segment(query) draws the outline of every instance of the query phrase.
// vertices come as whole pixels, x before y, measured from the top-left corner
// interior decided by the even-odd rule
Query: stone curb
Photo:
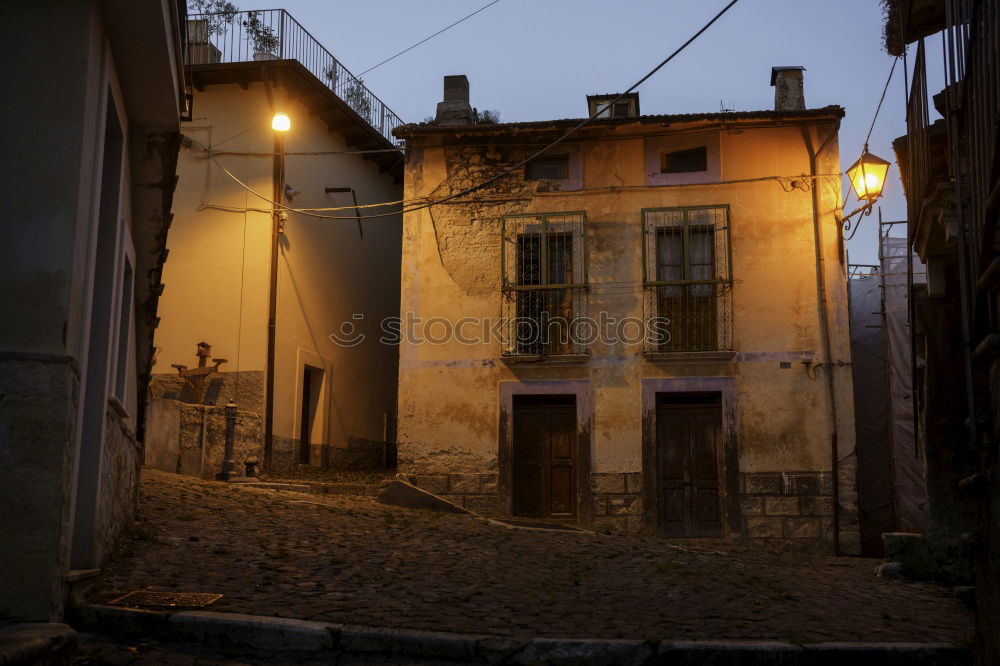
[[[619,665],[666,664],[673,666],[831,666],[876,664],[880,666],[972,666],[973,660],[969,647],[942,643],[832,642],[799,645],[772,641],[683,641],[523,638],[342,625],[275,617],[203,611],[148,611],[100,605],[84,605],[72,609],[74,621],[80,628],[116,635],[144,635],[220,648],[287,652],[377,654],[423,659],[514,665],[597,664]]]
[[[296,481],[292,480],[284,481],[266,481],[242,477],[230,480],[231,484],[245,487],[280,491],[306,493],[317,495],[339,495],[377,497],[380,485],[337,482]]]
[[[59,655],[64,655],[75,646],[78,633],[66,624],[52,623],[22,623],[8,626],[0,629],[0,666],[10,666],[16,664],[34,664],[60,661]]]

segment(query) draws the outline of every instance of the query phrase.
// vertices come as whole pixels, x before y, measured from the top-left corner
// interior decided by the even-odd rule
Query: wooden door
[[[549,518],[573,518],[576,513],[576,415],[575,396],[515,396],[513,407],[513,515]]]
[[[700,396],[663,396],[658,400],[656,424],[656,459],[658,514],[658,530],[667,537],[723,537],[720,492],[721,409],[717,395]]]

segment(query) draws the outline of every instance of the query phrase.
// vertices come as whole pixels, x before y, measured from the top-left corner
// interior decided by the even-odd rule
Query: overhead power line
[[[468,19],[500,1],[501,0],[493,0],[472,13],[445,27],[431,35],[399,52],[360,73],[358,78],[402,55]]]
[[[213,156],[209,157],[232,178],[243,187],[256,196],[282,209],[318,218],[342,220],[350,220],[383,218],[418,211],[466,196],[482,189],[513,172],[557,145],[593,121],[598,116],[594,115],[584,119],[553,141],[514,165],[483,181],[476,185],[433,201],[429,201],[395,212],[358,216],[334,216],[311,213],[285,206],[271,200],[267,197],[256,192],[223,167]],[[612,108],[614,104],[632,92],[656,73],[683,51],[706,31],[736,4],[739,0],[731,0],[710,20],[680,46],[627,89],[608,103],[607,107]],[[391,205],[399,202],[390,202],[382,205]]]

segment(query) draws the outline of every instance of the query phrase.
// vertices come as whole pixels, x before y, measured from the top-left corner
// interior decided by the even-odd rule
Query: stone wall
[[[436,474],[414,475],[409,477],[409,482],[427,491],[443,497],[456,504],[481,515],[496,516],[503,513],[499,505],[497,490],[498,479],[497,474],[488,473],[484,474],[462,473],[460,474]]]
[[[593,529],[603,532],[637,532],[643,529],[643,511],[642,496],[643,490],[642,473],[595,473],[591,475],[591,484],[594,520]]]
[[[201,402],[195,405],[192,385],[175,374],[155,374],[150,383],[150,399],[147,418],[145,463],[151,467],[165,471],[212,479],[221,471],[225,445],[225,406],[231,399],[237,404],[237,418],[234,441],[235,472],[242,473],[248,457],[263,461],[263,389],[264,373],[260,371],[242,371],[233,373],[220,372],[209,375]]]
[[[139,476],[143,458],[141,444],[137,441],[135,433],[127,420],[123,419],[116,409],[109,407],[105,417],[104,451],[102,461],[100,493],[98,499],[95,562],[102,562],[111,552],[121,530],[133,520],[138,505]]]
[[[825,543],[832,543],[833,518],[834,508],[832,474],[825,472],[775,472],[771,473],[750,473],[741,475],[741,509],[743,524],[743,534],[750,539],[773,540],[787,540],[804,545],[821,546]]]

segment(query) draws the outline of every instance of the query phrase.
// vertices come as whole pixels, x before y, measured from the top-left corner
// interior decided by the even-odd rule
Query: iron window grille
[[[583,212],[507,215],[503,219],[502,256],[503,326],[502,355],[571,355],[587,353],[587,343],[574,333],[577,321],[586,316],[587,269],[586,218]]]
[[[646,352],[732,351],[732,280],[729,211],[728,206],[647,209],[643,211],[643,227],[644,310],[646,321]]]

